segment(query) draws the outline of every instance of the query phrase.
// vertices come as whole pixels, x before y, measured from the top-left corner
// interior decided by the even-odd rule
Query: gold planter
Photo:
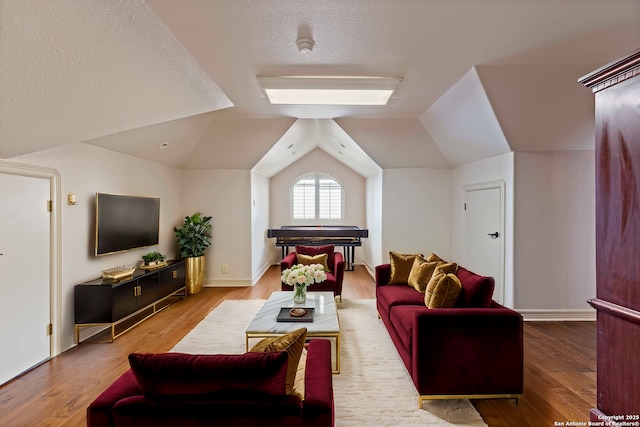
[[[204,281],[205,259],[204,255],[199,257],[191,257],[186,259],[186,269],[185,273],[186,291],[187,295],[197,294],[201,291]]]

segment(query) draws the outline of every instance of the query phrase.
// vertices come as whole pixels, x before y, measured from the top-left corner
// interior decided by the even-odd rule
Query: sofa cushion
[[[415,289],[405,285],[386,285],[380,286],[376,289],[376,298],[386,313],[390,313],[390,308],[397,305],[411,305],[424,307],[424,294],[416,291]]]
[[[286,351],[288,358],[288,364],[286,376],[286,394],[294,394],[293,390],[298,366],[304,346],[307,332],[307,328],[301,328],[276,338],[266,338],[260,341],[251,348],[250,352],[277,352]]]
[[[144,395],[149,398],[155,399],[180,396],[208,395],[220,392],[224,394],[235,392],[263,393],[277,395],[284,395],[287,371],[287,352],[273,353],[248,353],[237,355],[199,355],[179,353],[147,354],[134,353],[129,355],[129,363]]]
[[[460,266],[455,274],[459,278],[462,285],[462,290],[455,306],[462,307],[489,308],[491,304],[495,283],[493,278],[488,276],[480,276]]]
[[[322,265],[325,271],[329,271],[328,262],[328,254],[325,253],[316,255],[306,255],[297,253],[296,256],[297,260],[297,264],[308,265],[318,264]]]
[[[436,287],[443,277],[450,273],[454,273],[457,271],[458,267],[456,263],[440,263],[436,268],[427,286],[424,297],[424,304],[428,307]]]
[[[423,256],[420,254],[402,254],[390,251],[389,253],[390,257],[391,272],[389,284],[402,284],[407,285],[409,276],[415,259],[418,256]]]
[[[390,319],[393,326],[397,333],[397,334],[405,348],[411,353],[413,352],[412,344],[413,330],[415,322],[416,314],[429,309],[423,305],[418,306],[414,305],[398,305],[392,307],[390,313]]]
[[[448,273],[448,274],[441,276],[435,285],[431,297],[426,303],[428,308],[443,308],[454,307],[457,300],[461,292],[462,286],[460,281],[456,275],[452,273]]]
[[[428,284],[436,268],[440,262],[436,261],[430,262],[426,260],[421,256],[416,256],[408,278],[408,284],[413,287],[418,291],[422,293],[425,293]]]

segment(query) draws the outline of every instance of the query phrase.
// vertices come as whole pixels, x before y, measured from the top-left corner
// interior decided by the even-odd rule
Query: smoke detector
[[[301,53],[307,53],[311,52],[313,48],[315,43],[313,39],[306,37],[300,37],[296,42],[298,49]]]

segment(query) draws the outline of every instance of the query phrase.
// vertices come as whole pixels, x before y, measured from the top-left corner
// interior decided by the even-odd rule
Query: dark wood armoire
[[[579,81],[595,92],[596,182],[596,297],[588,302],[597,310],[597,407],[591,410],[591,421],[611,420],[629,422],[639,421],[640,413],[640,49],[583,77]]]

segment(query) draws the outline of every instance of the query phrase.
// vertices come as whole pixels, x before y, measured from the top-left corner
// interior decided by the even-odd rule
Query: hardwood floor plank
[[[274,266],[268,270],[255,286],[239,288],[206,288],[199,294],[180,300],[110,343],[106,344],[84,342],[24,375],[0,387],[0,425],[16,427],[49,426],[86,426],[86,408],[91,401],[129,367],[127,356],[134,351],[154,353],[168,351],[212,310],[226,299],[266,299],[274,291],[279,289],[279,269]],[[513,399],[478,400],[473,402],[489,427],[527,427],[552,426],[555,421],[587,421],[590,408],[595,406],[596,376],[595,322],[531,322],[525,324],[525,391],[518,403]],[[363,266],[356,266],[355,271],[345,272],[343,299],[375,299],[375,282]]]

